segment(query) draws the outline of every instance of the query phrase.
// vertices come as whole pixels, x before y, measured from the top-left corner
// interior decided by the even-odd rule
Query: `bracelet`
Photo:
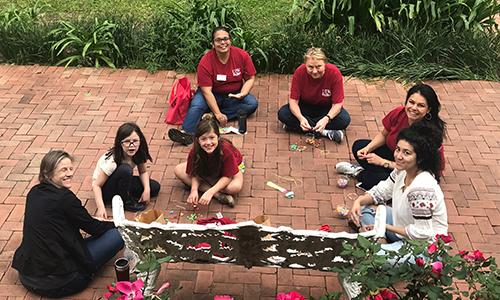
[[[329,119],[329,121],[333,120],[333,118],[331,118],[328,114],[324,115]]]

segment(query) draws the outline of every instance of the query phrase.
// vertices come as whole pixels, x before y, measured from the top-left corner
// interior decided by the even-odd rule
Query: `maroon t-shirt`
[[[397,136],[402,129],[409,127],[408,117],[405,111],[405,106],[398,106],[392,110],[382,119],[382,123],[384,127],[388,132],[385,142],[387,146],[390,150],[394,152],[396,148],[397,142]],[[439,154],[441,158],[441,164],[440,169],[444,171],[445,165],[444,148],[443,144],[439,149]]]
[[[230,142],[224,139],[219,140],[221,144],[222,160],[222,166],[219,174],[214,174],[210,177],[218,179],[222,177],[227,177],[231,178],[239,172],[239,166],[243,160],[243,158],[239,150]],[[189,153],[188,156],[186,169],[186,173],[192,176],[194,167],[194,146]],[[217,167],[213,159],[210,158],[213,154],[208,156],[208,170],[212,170]]]
[[[215,50],[213,49],[207,52],[200,61],[197,70],[197,82],[199,87],[212,87],[212,93],[222,94],[235,93],[240,91],[245,80],[247,80],[256,74],[256,70],[249,54],[245,51],[231,45],[230,50],[229,58],[226,64],[222,64],[218,58]]]
[[[290,98],[296,100],[305,102],[309,104],[317,104],[323,106],[330,106],[337,103],[342,103],[344,99],[343,77],[340,71],[335,65],[327,63],[325,66],[325,73],[322,78],[316,79],[312,78],[307,72],[305,64],[300,65],[296,70],[293,75],[290,94]]]

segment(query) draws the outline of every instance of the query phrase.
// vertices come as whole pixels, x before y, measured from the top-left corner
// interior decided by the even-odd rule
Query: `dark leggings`
[[[81,272],[75,272],[65,275],[60,275],[54,276],[50,275],[46,276],[42,279],[44,287],[40,289],[40,281],[35,277],[20,276],[21,283],[30,291],[34,293],[45,297],[56,298],[63,297],[75,294],[85,289],[93,279],[94,274],[90,274]],[[99,236],[94,236],[84,239],[84,243],[87,248],[96,269],[100,269],[107,262],[115,256],[117,252],[123,248],[124,244],[120,234],[116,228],[112,228]],[[50,287],[51,283],[51,276],[58,282],[68,280],[63,285],[56,288]]]
[[[372,140],[361,139],[354,142],[352,146],[352,152],[355,158],[359,165],[363,167],[364,170],[359,173],[356,178],[360,182],[362,182],[361,187],[366,190],[370,189],[381,181],[387,179],[392,171],[392,169],[385,168],[381,166],[373,165],[368,163],[366,159],[360,159],[357,154],[358,151],[368,145]],[[387,160],[394,161],[393,151],[391,151],[385,144],[371,152],[376,154],[382,158]]]
[[[131,166],[127,164],[121,164],[116,169],[107,179],[102,188],[102,194],[104,203],[110,204],[113,196],[118,195],[122,198],[125,203],[138,200],[141,196],[144,190],[142,183],[139,176],[133,176],[133,170]],[[155,198],[158,194],[160,189],[160,184],[156,181],[152,179],[149,179],[150,183],[150,196]]]
[[[299,106],[302,114],[309,122],[310,126],[314,127],[318,121],[325,117],[331,108],[331,106],[324,106],[312,105],[300,102],[299,101]],[[303,132],[300,126],[300,122],[292,113],[288,103],[279,109],[278,114],[278,118],[282,123],[286,125],[288,129],[294,131],[299,132]],[[349,113],[343,108],[342,108],[338,115],[333,118],[327,125],[324,129],[331,130],[339,130],[347,128],[351,121]]]

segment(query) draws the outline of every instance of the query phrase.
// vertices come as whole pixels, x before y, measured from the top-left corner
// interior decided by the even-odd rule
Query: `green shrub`
[[[45,62],[47,58],[48,50],[50,46],[48,44],[47,33],[50,29],[50,25],[43,20],[44,13],[48,7],[42,3],[36,2],[32,7],[18,8],[11,6],[0,12],[0,61],[2,60],[19,64],[36,63]]]
[[[460,31],[482,31],[486,29],[498,28],[494,18],[500,11],[500,3],[496,0],[464,0],[460,1],[452,0],[408,0],[404,1],[382,0],[375,1],[371,0],[295,0],[291,13],[299,23],[305,24],[306,28],[320,28],[330,30],[336,25],[348,29],[350,34],[357,32],[372,32],[411,26],[422,28],[429,28]]]

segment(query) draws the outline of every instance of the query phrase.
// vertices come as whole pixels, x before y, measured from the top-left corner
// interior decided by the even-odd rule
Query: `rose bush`
[[[402,248],[397,251],[380,251],[382,246],[359,235],[356,245],[344,243],[342,256],[351,258],[350,264],[342,268],[334,268],[333,271],[338,272],[342,278],[349,278],[349,281],[360,283],[362,292],[356,299],[382,300],[387,299],[480,299],[484,300],[497,299],[500,294],[500,275],[494,257],[486,258],[480,250],[468,251],[460,251],[452,256],[450,243],[453,238],[449,235],[437,235],[434,242],[430,244],[425,241],[404,240]]]

